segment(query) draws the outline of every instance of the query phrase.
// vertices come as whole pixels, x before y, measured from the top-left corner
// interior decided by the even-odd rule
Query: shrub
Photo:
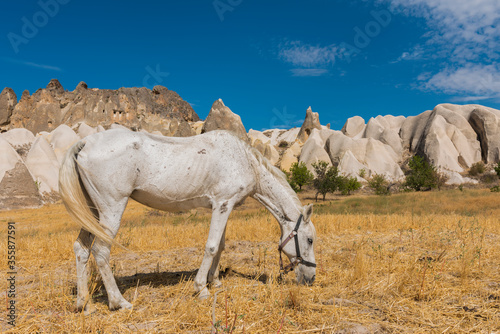
[[[468,174],[471,176],[476,176],[484,173],[485,171],[485,166],[483,162],[481,160],[480,162],[474,163],[469,170]]]
[[[495,186],[489,189],[491,190],[489,191],[494,192],[500,192],[500,186]]]
[[[494,169],[499,179],[500,177],[500,160],[495,168],[494,166]]]
[[[284,140],[283,140],[281,141],[280,141],[279,145],[278,143],[279,148],[287,148],[288,146],[288,142]]]
[[[368,180],[368,186],[375,191],[375,194],[380,195],[389,195],[390,193],[389,187],[389,183],[386,179],[384,175],[375,174],[375,175]]]
[[[352,191],[355,191],[361,188],[361,183],[354,177],[347,177],[341,175],[337,177],[337,186],[342,195],[350,195]]]
[[[350,195],[352,191],[357,190],[361,188],[361,183],[354,177],[348,177],[340,175],[336,166],[329,166],[327,162],[323,161],[319,161],[312,164],[313,167],[317,176],[313,181],[313,185],[317,192],[315,197],[317,202],[318,195],[321,194],[324,202],[327,193],[331,192],[332,193],[339,189],[342,195]]]
[[[407,172],[406,179],[404,186],[407,189],[412,189],[416,191],[420,191],[429,190],[438,187],[439,189],[446,182],[447,178],[444,174],[437,172],[436,168],[433,166],[421,156],[416,155],[410,159],[409,164],[409,171]]]
[[[446,174],[436,171],[435,172],[435,176],[434,174],[436,185],[436,187],[439,189],[437,190],[441,190],[441,187],[445,185],[449,178]]]
[[[315,169],[316,177],[313,181],[313,185],[317,192],[315,197],[316,201],[320,193],[323,197],[324,202],[327,193],[336,191],[338,186],[337,182],[338,172],[337,167],[333,166],[329,167],[327,162],[323,161],[319,161],[312,164],[313,168]]]
[[[306,165],[303,161],[299,163],[293,163],[290,169],[289,180],[290,185],[294,188],[294,184],[297,188],[298,186],[298,191],[301,191],[303,186],[311,182],[314,178],[313,174],[308,170]]]
[[[484,184],[489,184],[494,183],[497,179],[497,175],[495,174],[488,173],[481,176],[481,182],[486,183]]]
[[[365,178],[366,174],[366,170],[367,169],[364,168],[360,169],[358,174],[361,178]]]

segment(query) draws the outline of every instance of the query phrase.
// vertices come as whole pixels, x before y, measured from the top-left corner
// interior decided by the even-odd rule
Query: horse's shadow
[[[158,273],[138,273],[131,276],[117,277],[117,282],[119,286],[120,290],[126,290],[133,287],[146,285],[151,287],[168,286],[176,285],[185,281],[193,280],[198,272],[198,269],[190,271],[168,272],[167,271]],[[258,281],[266,284],[269,277],[265,274],[256,275],[240,273],[230,268],[226,268],[219,271],[219,278],[236,277],[241,277],[249,280]]]
[[[164,286],[173,286],[188,281],[192,281],[195,277],[198,271],[198,269],[190,271],[166,272],[139,273],[129,276],[115,277],[119,290],[123,294],[129,289],[141,286],[159,287]],[[241,277],[252,281],[256,281],[267,284],[269,277],[267,274],[246,274],[238,272],[230,268],[225,268],[224,270],[220,270],[219,275],[220,278],[235,277]],[[103,284],[98,284],[98,285],[93,294],[93,300],[96,302],[108,303],[106,290]],[[76,295],[76,284],[73,288],[73,294]]]

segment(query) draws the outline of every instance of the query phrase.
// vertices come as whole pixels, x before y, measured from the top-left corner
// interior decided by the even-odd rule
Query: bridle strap
[[[309,267],[316,267],[316,264],[305,260],[301,257],[299,244],[298,237],[298,230],[303,219],[303,215],[301,213],[294,229],[284,241],[278,246],[279,255],[280,271],[285,274],[293,270],[298,264],[302,264]],[[294,237],[296,251],[296,255],[295,260],[286,266],[283,266],[282,253],[284,246]]]

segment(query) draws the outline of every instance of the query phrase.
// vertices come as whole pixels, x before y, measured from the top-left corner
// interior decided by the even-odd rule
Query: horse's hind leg
[[[95,259],[108,295],[109,307],[112,310],[123,308],[131,309],[132,305],[124,299],[117,285],[109,263],[111,245],[107,244],[99,239],[97,237],[92,247],[92,253]],[[122,215],[127,203],[128,197],[114,204],[106,206],[107,210],[105,212],[101,211],[99,216],[101,225],[106,226],[111,233],[112,237],[114,238],[119,228]]]
[[[92,254],[93,254],[100,272],[101,276],[107,292],[110,310],[114,310],[124,308],[131,309],[133,305],[126,301],[119,290],[115,280],[111,269],[109,264],[110,250],[110,245],[106,244],[100,240],[98,238],[92,248]]]
[[[222,286],[222,284],[219,279],[219,265],[221,254],[225,248],[225,239],[226,229],[224,229],[223,235],[222,235],[217,255],[213,258],[212,265],[209,271],[207,279],[208,283],[211,283],[213,287],[217,288],[221,286]]]
[[[88,285],[88,269],[87,265],[90,253],[90,249],[93,239],[92,235],[88,232],[82,229],[77,239],[74,244],[74,249],[76,260],[77,282],[77,310],[80,311],[84,310],[86,313],[88,310],[88,302],[89,298]]]

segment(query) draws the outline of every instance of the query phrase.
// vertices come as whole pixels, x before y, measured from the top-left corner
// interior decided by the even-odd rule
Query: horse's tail
[[[77,167],[77,155],[82,150],[85,145],[85,141],[79,141],[68,150],[62,163],[59,173],[59,192],[63,202],[71,218],[84,229],[103,241],[109,244],[113,244],[113,238],[106,233],[95,214],[92,211],[90,206],[93,206],[88,194],[81,181],[80,173],[84,172]]]

